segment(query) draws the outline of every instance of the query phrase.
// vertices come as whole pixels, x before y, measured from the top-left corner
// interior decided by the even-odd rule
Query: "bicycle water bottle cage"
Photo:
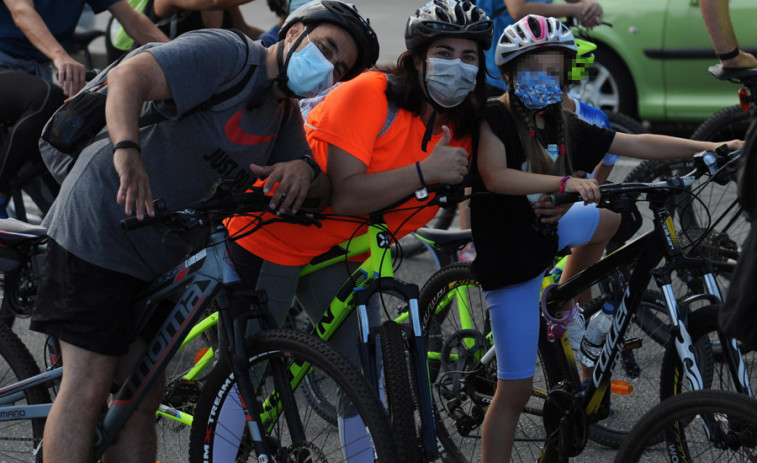
[[[558,284],[553,284],[548,286],[543,290],[540,304],[541,312],[547,324],[547,338],[549,342],[553,342],[558,339],[561,339],[567,330],[567,326],[571,319],[576,314],[577,308],[574,299],[570,299],[570,310],[566,311],[562,311],[562,318],[554,318],[549,312],[546,305],[546,300],[548,293]]]

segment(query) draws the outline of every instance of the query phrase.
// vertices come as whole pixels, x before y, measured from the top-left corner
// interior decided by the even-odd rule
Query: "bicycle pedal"
[[[643,344],[642,339],[640,338],[634,337],[636,338],[631,338],[625,341],[623,347],[623,351],[629,351],[641,348]]]

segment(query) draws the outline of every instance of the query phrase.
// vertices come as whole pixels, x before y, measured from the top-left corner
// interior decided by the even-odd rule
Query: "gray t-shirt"
[[[210,29],[185,34],[169,43],[144,48],[157,59],[164,72],[174,100],[152,105],[171,119],[140,129],[141,157],[149,176],[153,197],[161,200],[170,208],[201,199],[218,179],[233,179],[235,190],[243,191],[256,180],[249,168],[250,163],[265,165],[296,159],[311,152],[305,138],[302,119],[294,100],[277,101],[270,90],[266,75],[264,48],[257,42],[247,41],[247,47],[234,32]],[[151,280],[176,265],[193,247],[192,239],[167,232],[164,226],[150,226],[127,232],[121,230],[119,221],[125,217],[123,205],[117,204],[116,197],[120,182],[114,167],[111,142],[106,139],[95,143],[84,150],[63,183],[58,197],[43,224],[48,227],[49,235],[67,250],[80,258],[98,266],[128,274],[143,280]],[[243,79],[251,65],[257,68],[242,92],[206,111],[188,111]]]

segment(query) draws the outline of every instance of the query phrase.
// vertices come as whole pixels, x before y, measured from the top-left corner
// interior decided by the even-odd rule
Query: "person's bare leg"
[[[530,396],[532,389],[533,377],[519,380],[498,380],[494,397],[488,409],[483,423],[482,438],[482,463],[488,463],[498,462],[505,463],[509,462],[518,421],[520,415]]]
[[[163,398],[164,384],[164,379],[162,376],[160,380],[145,397],[119,434],[117,442],[109,448],[102,461],[109,463],[152,463],[156,462],[157,446],[157,439],[155,427],[155,414]],[[144,341],[138,340],[130,345],[130,349],[128,354],[118,359],[115,377],[119,383],[125,380],[135,363],[146,349]]]
[[[609,241],[617,231],[620,224],[621,218],[620,214],[611,211],[606,209],[599,209],[600,216],[597,228],[589,243],[579,247],[573,248],[571,254],[568,258],[560,281],[563,282],[595,263],[601,258]],[[591,301],[592,298],[591,287],[577,296],[575,302],[583,307]],[[582,380],[593,375],[593,368],[587,367],[581,363],[582,376]]]
[[[571,254],[568,258],[560,280],[561,283],[565,281],[596,262],[601,258],[609,241],[616,232],[620,224],[621,215],[606,209],[599,209],[600,216],[598,225],[590,241],[586,244],[572,249]],[[580,294],[576,299],[577,303],[582,306],[589,303],[592,297],[590,289]]]
[[[63,359],[63,372],[60,389],[55,399],[46,422],[43,439],[43,458],[46,463],[70,462],[75,463],[89,461],[94,439],[95,428],[101,409],[105,404],[111,386],[117,358],[92,352],[61,341],[61,351]]]

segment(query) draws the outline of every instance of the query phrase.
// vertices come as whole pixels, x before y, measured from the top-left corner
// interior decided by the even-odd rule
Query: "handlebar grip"
[[[550,199],[553,205],[556,206],[570,204],[577,202],[583,201],[583,198],[577,193],[569,192],[564,193],[559,193],[550,195]]]
[[[120,224],[122,230],[126,231],[145,226],[165,220],[163,216],[159,214],[153,217],[149,216],[145,216],[143,220],[139,220],[136,216],[132,216],[121,220]]]

